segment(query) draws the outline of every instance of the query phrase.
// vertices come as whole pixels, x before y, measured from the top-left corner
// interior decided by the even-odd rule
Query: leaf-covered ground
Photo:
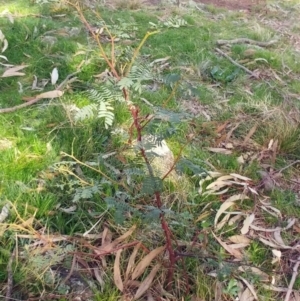
[[[132,1],[11,1],[0,2],[0,188],[0,298],[4,300],[147,300],[275,300],[296,301],[300,299],[298,271],[300,260],[300,169],[300,52],[299,1],[274,1],[252,3],[251,9],[229,11],[224,8],[197,2],[163,3]]]

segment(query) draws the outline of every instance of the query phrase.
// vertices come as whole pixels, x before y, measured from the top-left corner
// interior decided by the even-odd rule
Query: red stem
[[[167,284],[167,290],[170,290],[174,273],[176,260],[177,260],[172,244],[172,234],[167,222],[163,213],[161,213],[160,217],[161,225],[165,235],[166,241],[166,247],[168,251],[169,255],[169,263],[166,286]],[[131,108],[131,112],[133,119],[133,124],[136,129],[137,135],[137,141],[140,142],[142,141],[142,129],[144,128],[141,124],[139,120],[139,109],[133,105]],[[141,147],[140,151],[143,158],[148,167],[150,173],[151,175],[151,166],[146,153],[145,148]],[[157,208],[162,209],[162,204],[161,195],[159,191],[154,192],[156,203]]]

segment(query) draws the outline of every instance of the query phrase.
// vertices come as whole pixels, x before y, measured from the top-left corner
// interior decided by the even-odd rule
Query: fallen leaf
[[[136,225],[133,225],[127,232],[113,241],[112,242],[103,244],[103,241],[101,246],[96,249],[95,248],[95,253],[99,255],[103,255],[103,254],[112,252],[115,247],[121,242],[131,235],[134,231],[136,229]],[[103,236],[102,241],[105,240],[105,236]]]
[[[141,246],[141,243],[138,243],[134,248],[132,253],[130,257],[128,262],[126,271],[125,276],[125,281],[127,281],[130,273],[132,272],[135,262],[135,259],[138,251]]]
[[[3,55],[0,55],[0,59],[1,58],[5,60],[8,61],[7,57]],[[1,62],[1,65],[9,67],[13,65],[6,64],[2,64]]]
[[[19,72],[21,70],[29,66],[27,65],[21,65],[19,66],[15,66],[10,68],[6,70],[5,71],[2,75],[1,77],[8,77],[17,76],[21,76],[25,75],[25,73]]]
[[[230,176],[231,176],[238,179],[245,181],[251,181],[253,180],[249,178],[235,173],[231,173]]]
[[[269,282],[269,278],[270,278],[268,274],[255,267],[247,266],[241,266],[237,268],[239,269],[238,270],[243,272],[246,273],[252,273],[260,277],[260,280],[265,282]]]
[[[250,288],[246,288],[243,292],[239,300],[242,301],[251,301],[255,300],[254,296],[253,295],[249,289]]]
[[[271,263],[273,264],[277,262],[280,262],[281,257],[282,253],[282,252],[278,250],[272,249],[272,254],[273,254],[275,258],[274,257]]]
[[[257,231],[268,232],[274,232],[282,229],[279,227],[278,227],[271,229],[263,228],[252,224],[251,223],[250,228]]]
[[[236,194],[238,195],[234,195],[225,200],[224,204],[226,202],[233,202],[239,200],[249,199],[249,197],[247,195],[243,194]]]
[[[236,235],[232,236],[228,238],[231,242],[239,244],[240,243],[246,244],[250,244],[251,242],[251,240],[245,236],[243,235]]]
[[[230,248],[235,249],[239,249],[247,247],[249,244],[244,243],[240,243],[238,244],[232,244],[228,245]]]
[[[105,286],[105,282],[103,278],[103,276],[99,268],[94,267],[93,269],[94,275],[96,279],[99,283],[101,288],[103,289]]]
[[[151,271],[147,277],[143,280],[134,297],[134,300],[136,300],[140,298],[150,287],[152,283],[154,278],[156,275],[158,271],[161,266],[160,264],[156,264]]]
[[[1,51],[2,53],[5,52],[5,51],[8,47],[8,43],[7,39],[4,39],[3,44],[2,50]]]
[[[0,214],[0,223],[3,223],[8,216],[9,214],[10,205],[8,204],[7,204],[3,206]]]
[[[227,244],[222,241],[212,232],[212,233],[215,238],[224,249],[237,259],[240,260],[242,260],[243,256],[241,252],[235,249],[233,249],[227,245]]]
[[[254,300],[258,300],[258,297],[253,286],[245,279],[243,277],[239,277],[244,283],[250,291],[254,298]],[[246,299],[244,300],[248,300],[250,299]]]
[[[78,206],[74,205],[68,208],[60,208],[60,210],[66,213],[74,213],[72,212],[76,211],[77,207]]]
[[[139,277],[151,263],[153,259],[165,250],[165,246],[161,246],[163,247],[159,247],[153,250],[142,259],[135,269],[132,274],[132,280],[133,280]]]
[[[240,211],[237,215],[237,212],[235,213],[236,215],[231,218],[228,223],[229,226],[232,226],[234,224],[243,217],[243,213],[241,212]]]
[[[279,245],[270,241],[267,240],[261,237],[259,237],[259,239],[262,243],[275,249],[292,249],[292,247],[283,245]]]
[[[216,227],[219,217],[230,207],[235,203],[233,202],[224,202],[220,207],[218,211],[217,212],[216,217],[215,215],[214,226]]]
[[[124,288],[121,276],[120,265],[120,258],[122,250],[123,249],[121,249],[116,252],[116,256],[114,264],[114,282],[118,289],[122,292],[123,292]]]
[[[241,234],[243,234],[243,235],[248,233],[249,232],[249,228],[253,221],[254,221],[255,217],[256,216],[252,213],[253,214],[248,215],[244,221],[243,226],[241,230]]]
[[[37,99],[56,98],[61,97],[63,94],[63,92],[59,90],[54,90],[46,92],[45,92],[35,96],[36,100]]]
[[[51,84],[54,85],[55,85],[59,77],[58,70],[56,67],[52,70],[51,75]]]
[[[207,150],[214,153],[219,153],[228,155],[233,153],[231,152],[233,151],[223,148],[215,148],[209,147],[205,149],[207,149]]]
[[[273,234],[276,242],[280,245],[285,246],[285,244],[281,236],[281,232],[279,229],[277,232],[276,230]]]
[[[226,223],[227,223],[231,216],[231,213],[227,213],[222,219],[215,227],[216,230],[218,231],[223,228]]]
[[[255,132],[258,126],[258,124],[255,124],[250,130],[244,139],[244,141],[243,141],[241,146],[245,146],[249,140]]]

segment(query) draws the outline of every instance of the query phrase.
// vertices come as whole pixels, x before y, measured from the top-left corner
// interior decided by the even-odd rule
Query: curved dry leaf
[[[1,77],[8,77],[17,76],[21,76],[25,75],[25,73],[19,72],[21,70],[29,66],[27,65],[18,65],[20,66],[15,66],[10,68],[6,70],[5,71]]]
[[[253,221],[254,221],[255,217],[256,216],[252,213],[253,214],[248,215],[244,221],[243,226],[241,230],[241,234],[247,234],[249,232],[249,228]]]
[[[228,238],[231,242],[238,244],[245,244],[249,245],[251,242],[251,240],[245,236],[243,235],[235,235]]]
[[[226,202],[233,202],[239,200],[249,199],[249,197],[247,195],[243,194],[236,194],[238,195],[234,195],[230,197],[226,200],[225,200],[224,204]]]
[[[139,242],[134,248],[132,253],[129,259],[125,275],[125,281],[128,280],[129,275],[132,271],[135,263],[135,259],[138,251],[141,246],[141,242]]]
[[[277,218],[279,217],[282,218],[282,214],[281,213],[279,209],[278,211],[278,209],[271,206],[261,206],[261,210],[262,209],[267,212],[271,215]],[[269,210],[270,209],[272,210]]]
[[[232,244],[228,245],[230,248],[235,249],[239,249],[247,247],[249,244],[243,243],[239,243],[237,244]]]
[[[288,218],[288,223],[286,227],[285,227],[282,229],[286,230],[290,228],[295,224],[296,220],[295,218],[290,218],[289,220]]]
[[[251,301],[255,300],[254,296],[253,295],[249,289],[250,288],[246,288],[241,295],[239,300],[242,301]]]
[[[243,217],[243,213],[240,212],[237,214],[229,220],[228,225],[230,226],[234,224],[240,219]]]
[[[258,297],[255,291],[253,286],[245,279],[243,277],[239,277],[244,283],[250,291],[254,298],[254,300],[258,300]],[[244,299],[247,300],[249,299]]]
[[[227,188],[221,191],[216,192],[212,191],[206,191],[202,194],[203,196],[206,195],[221,195],[226,193],[229,189],[230,188]]]
[[[140,286],[137,291],[135,295],[133,300],[139,299],[150,287],[152,284],[153,280],[156,275],[158,271],[161,266],[160,264],[156,264],[151,271],[147,277],[141,282]]]
[[[268,232],[274,232],[282,229],[279,227],[278,227],[271,229],[263,228],[252,224],[251,223],[250,228],[257,231]]]
[[[217,181],[213,182],[206,187],[207,191],[208,190],[216,191],[226,186],[231,186],[231,183],[229,182],[223,181],[219,181],[219,178]]]
[[[266,289],[278,292],[287,292],[288,290],[288,288],[282,287],[275,287],[277,286],[263,284],[262,287]]]
[[[0,55],[0,59],[1,58],[5,60],[8,61],[7,57],[3,55]],[[11,66],[13,65],[2,64],[0,65],[7,66]]]
[[[219,217],[230,207],[235,203],[233,202],[224,202],[220,207],[215,217],[214,223],[215,227],[216,227]]]
[[[279,261],[280,261],[282,254],[282,252],[278,250],[272,249],[272,253],[275,258],[273,258],[272,263],[273,264]]]
[[[228,221],[230,219],[231,213],[227,213],[222,219],[215,227],[216,230],[221,230],[223,227]]]
[[[59,77],[58,70],[55,66],[55,69],[54,67],[51,73],[51,84],[54,85],[55,85]]]
[[[217,180],[218,181],[225,181],[233,179],[233,176],[229,175],[222,175],[224,176],[220,176]]]
[[[8,47],[8,43],[7,39],[4,39],[3,44],[2,50],[1,51],[2,53],[5,52],[5,51]]]
[[[232,151],[224,148],[219,148],[207,147],[206,149],[211,152],[215,153],[219,153],[227,155],[232,154]]]
[[[132,280],[133,280],[142,275],[145,270],[151,263],[153,259],[165,250],[165,246],[163,246],[153,250],[142,259],[135,269],[132,274]]]
[[[261,237],[259,237],[259,240],[264,244],[273,248],[278,249],[292,249],[292,247],[283,245],[279,245],[265,239]]]
[[[103,278],[103,272],[101,272],[99,268],[93,268],[93,272],[95,277],[99,284],[102,290],[105,286],[105,282]]]
[[[123,292],[124,288],[121,276],[120,265],[120,258],[122,250],[123,249],[121,249],[116,252],[116,256],[114,264],[114,282],[118,289],[122,292]]]
[[[240,180],[247,181],[251,181],[253,180],[247,177],[243,176],[242,176],[238,174],[234,173],[231,173],[230,175],[235,178],[239,179]]]
[[[286,245],[283,240],[281,236],[280,230],[276,231],[275,230],[274,235],[273,233],[276,243],[280,244],[278,245],[286,246]]]
[[[59,90],[54,90],[46,92],[40,94],[34,97],[37,99],[56,98],[61,97],[63,94],[63,92]]]
[[[241,260],[243,257],[242,253],[239,251],[235,249],[233,249],[227,245],[227,244],[223,242],[212,232],[212,233],[215,238],[224,249],[237,259]]]
[[[196,221],[196,223],[205,219],[209,216],[211,215],[211,211],[206,211],[202,212],[196,220],[195,223]]]
[[[7,204],[3,206],[0,214],[0,223],[3,223],[8,216],[9,214],[10,205],[8,204]]]
[[[95,253],[99,255],[103,255],[103,254],[112,252],[115,247],[116,246],[121,242],[131,235],[136,228],[136,225],[134,225],[125,233],[121,236],[116,239],[112,242],[105,244],[101,246],[96,249],[95,248]],[[103,241],[103,238],[102,239]]]
[[[269,282],[270,278],[268,274],[255,267],[247,266],[242,266],[238,267],[238,271],[239,270],[246,273],[252,273],[260,277],[260,280],[265,282]]]

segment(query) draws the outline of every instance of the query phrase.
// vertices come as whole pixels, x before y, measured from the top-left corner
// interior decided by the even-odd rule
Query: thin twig
[[[281,173],[285,170],[294,165],[298,163],[300,163],[300,160],[297,160],[292,163],[282,168],[278,171],[276,173],[280,174]]]
[[[293,272],[291,280],[289,284],[285,299],[284,300],[284,301],[288,301],[290,300],[290,296],[293,290],[293,287],[298,274],[298,270],[300,263],[300,255],[297,259],[297,261],[294,267],[293,268]]]
[[[278,42],[277,40],[272,40],[268,42],[266,42],[258,41],[246,38],[236,38],[238,39],[228,40],[217,40],[217,43],[219,46],[229,44],[239,44],[239,43],[255,45],[263,47],[268,47]]]
[[[69,280],[73,273],[75,268],[76,262],[76,254],[74,254],[73,257],[72,264],[68,274],[67,275],[64,279],[63,278],[62,284],[67,284],[65,283]]]
[[[252,77],[257,78],[257,75],[253,72],[247,68],[238,63],[225,53],[221,50],[218,48],[216,48],[216,51],[220,54],[226,58],[233,64],[243,70],[247,73],[251,75]]]

